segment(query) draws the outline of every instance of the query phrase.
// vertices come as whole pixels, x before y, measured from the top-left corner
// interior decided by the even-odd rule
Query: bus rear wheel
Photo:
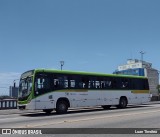
[[[63,100],[59,100],[57,103],[56,108],[56,112],[59,114],[63,114],[67,113],[68,107],[68,103],[67,102]]]
[[[110,109],[111,105],[105,105],[101,107],[104,109]]]
[[[127,107],[127,99],[123,97],[120,99],[119,106],[118,104],[117,108],[123,109]]]

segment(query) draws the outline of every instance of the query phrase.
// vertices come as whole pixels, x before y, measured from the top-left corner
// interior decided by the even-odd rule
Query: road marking
[[[6,121],[7,119],[7,121],[11,119],[11,120],[14,119],[19,119],[19,117],[15,118],[6,118],[0,119],[0,121]]]
[[[23,127],[22,126],[17,128],[21,128],[32,128],[44,126],[53,125],[59,124],[70,123],[80,122],[93,120],[102,119],[108,118],[121,117],[129,116],[136,115],[146,114],[160,112],[160,110],[155,110],[157,111],[142,112],[138,113],[124,114],[119,115],[107,116],[97,117],[89,118],[74,120],[68,120],[56,122],[51,123],[51,122],[46,123],[48,124],[44,124],[30,125],[26,125]]]

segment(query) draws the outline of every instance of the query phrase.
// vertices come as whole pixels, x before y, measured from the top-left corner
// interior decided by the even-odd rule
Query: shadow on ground
[[[148,104],[145,105],[139,105],[137,106],[133,105],[135,106],[129,105],[127,108],[123,109],[118,109],[115,107],[111,107],[111,108],[106,110],[100,107],[93,108],[89,108],[73,109],[69,109],[69,110],[66,114],[60,114],[62,115],[67,115],[79,113],[79,114],[84,113],[91,112],[95,113],[94,112],[106,111],[111,112],[112,110],[112,112],[116,111],[117,112],[116,110],[127,110],[135,108],[139,108],[154,107]],[[37,111],[39,112],[26,113],[20,114],[21,116],[32,117],[43,117],[54,116],[61,115],[59,114],[57,114],[54,110],[52,113],[48,114],[44,113],[46,112]]]

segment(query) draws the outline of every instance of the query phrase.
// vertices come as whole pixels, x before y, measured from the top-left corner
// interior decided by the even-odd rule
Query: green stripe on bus
[[[120,77],[129,78],[133,78],[148,79],[146,77],[142,76],[127,75],[113,74],[98,73],[94,72],[87,72],[73,71],[64,70],[60,71],[62,70],[58,70],[44,69],[37,69],[36,68],[35,73],[40,72],[56,73],[59,74],[66,74],[79,75],[83,75],[98,76],[102,76],[106,77],[104,76],[113,77]]]

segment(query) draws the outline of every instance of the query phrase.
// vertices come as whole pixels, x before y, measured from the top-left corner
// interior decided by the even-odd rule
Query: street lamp
[[[141,60],[143,63],[143,55],[146,53],[142,51],[140,52],[141,56]]]
[[[62,68],[64,65],[64,61],[60,61],[61,67],[61,71],[62,69]]]

